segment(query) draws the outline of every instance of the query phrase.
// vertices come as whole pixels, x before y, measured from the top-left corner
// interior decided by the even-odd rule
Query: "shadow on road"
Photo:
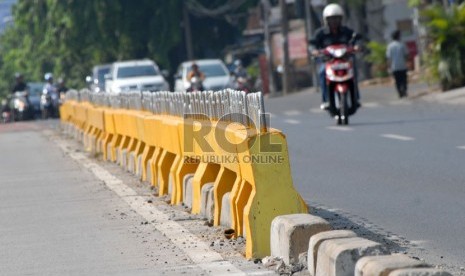
[[[334,230],[350,230],[356,233],[360,237],[368,239],[377,242],[386,246],[390,252],[395,253],[406,252],[409,246],[411,246],[406,239],[397,236],[389,233],[376,233],[364,226],[351,220],[351,219],[340,214],[340,212],[336,213],[323,208],[308,206],[309,210],[311,210],[312,214],[323,218],[330,223]]]

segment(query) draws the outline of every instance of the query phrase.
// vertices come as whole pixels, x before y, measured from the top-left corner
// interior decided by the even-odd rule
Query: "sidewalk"
[[[437,102],[449,104],[465,104],[465,87],[461,87],[450,91],[433,93],[423,97],[423,100],[430,102]]]

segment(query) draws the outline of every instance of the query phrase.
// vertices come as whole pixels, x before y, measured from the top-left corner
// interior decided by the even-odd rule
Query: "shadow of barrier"
[[[214,92],[175,93],[169,92],[143,92],[133,91],[116,95],[110,95],[105,93],[93,94],[86,90],[69,92],[66,101],[62,106],[62,123],[67,131],[72,128],[85,134],[84,142],[88,151],[102,153],[105,160],[116,162],[157,188],[159,196],[168,195],[172,204],[186,204],[193,214],[200,214],[217,226],[221,225],[230,228],[233,237],[246,237],[246,258],[258,258],[270,255],[270,226],[273,219],[280,215],[308,212],[306,205],[293,186],[286,137],[281,131],[268,127],[261,93],[249,93],[229,90]]]

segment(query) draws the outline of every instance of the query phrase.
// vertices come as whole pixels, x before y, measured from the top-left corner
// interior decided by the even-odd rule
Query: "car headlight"
[[[120,92],[125,92],[131,90],[131,87],[129,86],[120,86],[119,88]]]

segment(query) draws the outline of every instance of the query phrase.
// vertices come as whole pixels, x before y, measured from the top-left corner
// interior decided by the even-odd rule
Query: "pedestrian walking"
[[[386,54],[388,61],[391,74],[392,73],[395,80],[396,87],[399,97],[400,98],[407,97],[408,82],[407,73],[407,62],[408,52],[405,46],[400,40],[401,35],[399,30],[397,30],[392,33],[392,42],[389,43]]]

